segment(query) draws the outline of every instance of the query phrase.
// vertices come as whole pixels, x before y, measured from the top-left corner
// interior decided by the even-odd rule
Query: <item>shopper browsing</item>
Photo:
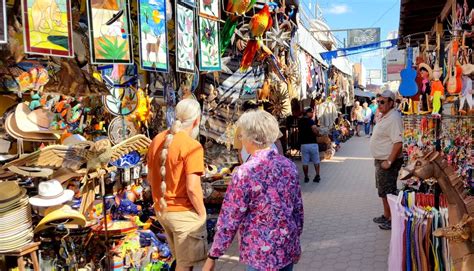
[[[176,119],[171,128],[157,135],[150,145],[148,154],[149,180],[152,190],[154,205],[158,220],[165,230],[166,236],[172,253],[176,260],[176,270],[192,270],[193,266],[206,258],[207,252],[203,250],[207,245],[206,212],[203,201],[203,195],[200,177],[204,171],[204,164],[203,149],[200,143],[194,139],[198,136],[201,109],[199,103],[192,99],[185,99],[176,104]],[[197,247],[202,247],[203,249],[195,249]]]
[[[269,147],[276,140],[279,132],[277,120],[268,112],[261,110],[244,113],[240,118],[237,125],[241,129],[242,137],[242,143],[251,155],[249,161],[240,166],[234,175],[232,181],[227,190],[218,221],[214,241],[207,260],[203,268],[204,271],[214,270],[216,259],[224,254],[238,231],[240,235],[240,260],[247,265],[247,270],[292,270],[294,264],[297,263],[301,254],[300,239],[303,227],[303,206],[298,177],[298,171],[295,164]]]
[[[389,205],[387,199],[387,194],[396,194],[397,190],[397,181],[398,173],[403,163],[403,159],[401,158],[403,125],[400,113],[395,108],[395,94],[389,90],[385,90],[378,99],[378,109],[381,114],[381,117],[374,129],[370,142],[370,149],[375,161],[376,176],[375,177],[379,196],[382,200],[384,211],[382,216],[374,218],[373,221],[380,224],[379,227],[385,230],[391,229],[391,215]]]
[[[319,148],[316,137],[319,133],[317,126],[313,118],[314,114],[312,108],[308,107],[305,111],[305,115],[300,119],[299,124],[299,140],[301,147],[301,154],[303,166],[303,170],[305,177],[304,179],[305,183],[309,182],[309,178],[308,173],[309,169],[309,165],[311,162],[314,166],[316,173],[316,175],[313,180],[315,182],[320,182],[320,163]]]

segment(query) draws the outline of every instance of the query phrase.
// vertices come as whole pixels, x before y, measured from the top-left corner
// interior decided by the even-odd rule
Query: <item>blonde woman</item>
[[[204,173],[204,164],[203,149],[200,143],[194,139],[198,136],[201,109],[199,103],[192,99],[184,99],[176,105],[176,119],[171,128],[157,135],[153,140],[150,146],[148,155],[149,179],[158,220],[164,229],[173,255],[176,260],[176,271],[192,270],[193,266],[206,258],[207,234],[205,225],[206,215],[203,199],[200,176]]]
[[[242,145],[251,155],[248,161],[239,167],[228,187],[218,221],[214,241],[203,270],[208,271],[214,270],[216,259],[224,254],[238,231],[240,236],[240,260],[247,265],[247,271],[262,270],[270,270],[291,271],[294,264],[298,262],[301,253],[300,238],[303,227],[303,206],[297,168],[295,164],[270,147],[277,138],[279,133],[278,121],[269,113],[262,110],[245,112],[240,118],[237,125],[241,130]]]

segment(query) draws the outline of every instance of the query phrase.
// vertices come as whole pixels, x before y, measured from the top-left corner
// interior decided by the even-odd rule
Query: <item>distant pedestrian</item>
[[[374,99],[373,97],[370,105],[369,104],[369,109],[370,107],[372,113],[371,118],[371,122],[370,120],[371,126],[371,131],[370,135],[372,135],[373,128],[375,125],[375,117],[378,111],[378,107],[377,100],[374,96]]]
[[[319,182],[321,178],[320,177],[320,163],[319,148],[316,137],[319,133],[317,125],[313,119],[314,115],[313,109],[309,106],[305,111],[305,115],[300,119],[299,124],[299,142],[301,145],[301,154],[303,166],[304,178],[305,183],[309,182],[308,170],[310,169],[308,167],[311,162],[313,164],[316,172],[316,175],[313,180],[315,182]]]
[[[385,230],[391,229],[391,215],[389,205],[387,199],[387,194],[396,194],[397,190],[397,181],[398,173],[403,163],[401,155],[402,147],[402,140],[403,126],[400,113],[394,108],[395,104],[395,94],[389,90],[385,90],[378,99],[378,109],[381,113],[381,117],[374,129],[370,142],[370,149],[375,161],[375,178],[379,196],[382,200],[384,211],[382,216],[374,218],[373,221],[380,224],[379,227]]]
[[[361,127],[364,123],[364,119],[363,115],[362,108],[359,101],[356,101],[354,105],[354,107],[351,113],[351,120],[354,124],[356,132],[356,136],[360,136],[360,125]]]
[[[365,135],[369,137],[370,136],[371,120],[372,112],[370,108],[368,107],[368,103],[364,101],[363,106],[362,113],[363,117],[364,129]]]

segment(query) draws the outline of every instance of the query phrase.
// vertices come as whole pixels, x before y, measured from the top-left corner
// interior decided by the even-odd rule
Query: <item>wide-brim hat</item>
[[[429,79],[431,79],[433,74],[433,70],[432,69],[428,64],[424,63],[420,63],[418,66],[418,70],[420,70],[422,68],[426,69],[429,75]]]
[[[34,231],[36,233],[51,227],[55,227],[59,224],[63,223],[67,226],[76,225],[74,226],[84,227],[86,224],[86,218],[82,214],[77,211],[72,209],[69,205],[63,205],[59,206],[49,207],[45,212],[45,217],[39,222]]]
[[[18,234],[7,238],[0,238],[0,253],[9,252],[18,249],[31,242],[32,242],[32,240],[34,235],[31,229],[27,230],[25,230]]]
[[[38,186],[38,195],[34,196],[29,199],[30,204],[34,206],[43,207],[48,207],[53,206],[60,205],[66,202],[71,201],[74,195],[74,191],[66,189],[64,189],[59,181],[54,179],[47,181],[41,182]]]
[[[0,182],[0,211],[3,209],[8,208],[14,205],[24,198],[26,194],[26,189],[20,187],[16,182],[12,181],[3,181],[5,182]]]
[[[26,103],[21,103],[17,105],[15,112],[15,116],[19,129],[23,132],[32,133],[30,132],[41,133],[61,133],[64,131],[58,130],[54,130],[50,129],[50,125],[53,121],[54,115],[52,112],[44,108],[36,109],[32,111]]]
[[[8,134],[14,138],[17,139],[22,139],[27,141],[38,142],[52,141],[56,141],[60,138],[60,134],[42,133],[28,132],[24,132],[18,128],[17,121],[15,114],[16,113],[11,113],[6,117],[5,124],[5,128]]]

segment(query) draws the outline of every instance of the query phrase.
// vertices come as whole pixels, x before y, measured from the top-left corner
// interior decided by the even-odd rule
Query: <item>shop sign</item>
[[[353,47],[367,44],[371,43],[375,43],[380,41],[380,28],[365,28],[363,29],[351,29],[347,31],[348,41],[348,47]]]
[[[372,79],[381,79],[382,75],[382,71],[379,69],[373,69],[369,70],[369,78]]]
[[[383,57],[382,60],[382,80],[383,82],[387,82],[387,61],[386,57]]]

